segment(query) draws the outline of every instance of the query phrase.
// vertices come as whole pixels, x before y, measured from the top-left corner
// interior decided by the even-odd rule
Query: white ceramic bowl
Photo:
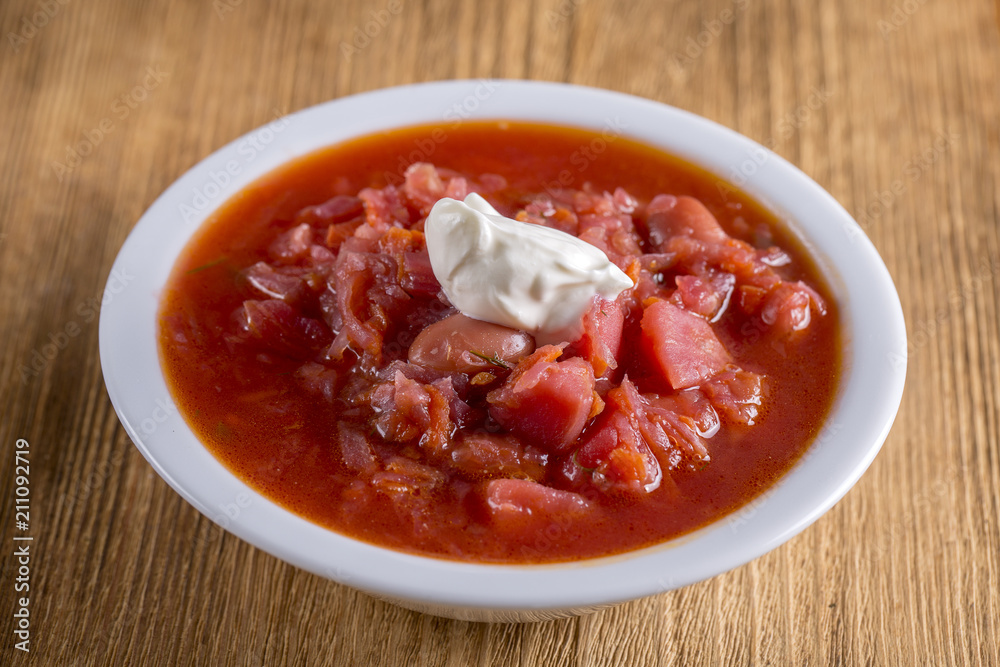
[[[496,80],[427,83],[376,91],[333,101],[278,119],[225,146],[184,174],[144,214],[122,248],[109,278],[100,320],[100,350],[105,380],[113,404],[131,439],[160,476],[200,511],[240,538],[294,565],[412,609],[465,620],[526,621],[570,615],[688,585],[739,566],[779,546],[810,525],[846,493],[871,463],[885,438],[899,406],[905,374],[906,341],[901,308],[889,274],[863,231],[831,196],[788,162],[748,139],[714,123],[669,106],[613,92],[554,83]],[[238,480],[204,448],[171,403],[158,358],[155,329],[158,299],[176,258],[200,223],[230,196],[283,163],[319,148],[376,131],[421,123],[458,121],[466,118],[540,121],[602,130],[612,125],[624,135],[679,156],[729,180],[783,218],[814,253],[840,304],[847,347],[839,396],[820,436],[793,469],[767,492],[737,512],[684,537],[626,554],[566,564],[501,566],[463,563],[402,553],[350,539],[288,512]]]

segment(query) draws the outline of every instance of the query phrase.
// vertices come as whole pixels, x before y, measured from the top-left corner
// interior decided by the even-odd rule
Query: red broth
[[[536,124],[486,122],[407,128],[364,137],[296,159],[236,194],[197,232],[176,263],[159,310],[159,350],[168,385],[185,419],[207,448],[239,478],[287,509],[336,532],[394,549],[468,561],[538,563],[610,555],[662,542],[731,514],[754,499],[786,473],[815,439],[833,402],[841,365],[839,313],[822,276],[799,242],[764,208],[696,166],[619,137]],[[591,316],[621,319],[620,347],[610,359],[585,342],[484,363],[464,373],[421,370],[407,362],[408,348],[422,329],[452,314],[422,256],[422,222],[430,200],[441,194],[438,182],[454,197],[475,188],[504,214],[567,229],[600,245],[639,284],[615,302],[596,306]],[[582,393],[568,401],[553,389],[555,408],[538,408],[537,397],[502,390],[533,369],[571,372]],[[710,361],[677,359],[695,347],[709,351]],[[570,425],[582,401],[587,405],[582,431]],[[556,424],[544,434],[532,429],[539,420]],[[705,431],[714,414],[720,425],[714,435]]]

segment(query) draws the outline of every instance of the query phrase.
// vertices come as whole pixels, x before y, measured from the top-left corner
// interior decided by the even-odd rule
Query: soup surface
[[[361,138],[295,160],[236,194],[201,228],[181,255],[164,292],[159,312],[160,358],[175,402],[205,446],[237,476],[277,503],[327,528],[380,545],[428,555],[483,562],[547,562],[608,555],[662,542],[730,514],[774,484],[810,446],[832,404],[841,361],[838,311],[820,274],[801,246],[766,210],[733,188],[690,164],[608,133],[511,122],[484,122],[408,128]],[[615,300],[594,299],[578,339],[540,346],[530,334],[465,318],[448,302],[430,265],[422,226],[433,204],[444,196],[460,200],[476,191],[505,216],[570,233],[598,247],[635,282]]]

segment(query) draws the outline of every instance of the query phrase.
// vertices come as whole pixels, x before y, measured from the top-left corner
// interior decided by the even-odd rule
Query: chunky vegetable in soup
[[[810,446],[831,406],[841,365],[838,311],[817,268],[797,240],[756,202],[690,164],[619,137],[512,121],[409,128],[365,137],[296,160],[243,190],[212,216],[181,255],[161,301],[160,358],[176,402],[199,438],[232,472],[267,497],[318,524],[362,540],[410,552],[480,562],[540,563],[609,555],[662,542],[730,514],[774,484]],[[491,251],[472,275],[489,275],[494,258],[533,273],[524,294],[513,290],[517,276],[482,281],[483,299],[501,299],[516,316],[523,301],[545,291],[549,274],[560,264],[516,235],[532,224],[558,230],[599,249],[620,290],[584,296],[583,309],[565,337],[462,311],[447,297],[470,283],[451,284],[428,250],[428,217],[435,208],[457,210],[463,201],[513,234],[508,257]],[[463,304],[476,304],[476,292],[465,291]]]

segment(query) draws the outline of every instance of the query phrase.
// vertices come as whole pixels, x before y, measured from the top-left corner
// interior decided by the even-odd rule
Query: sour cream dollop
[[[583,333],[583,318],[596,296],[612,300],[634,283],[600,249],[567,233],[535,224],[522,222],[501,216],[481,195],[471,193],[462,201],[444,197],[434,205],[426,220],[424,229],[432,270],[452,304],[467,316],[533,333],[539,345],[577,339]]]

